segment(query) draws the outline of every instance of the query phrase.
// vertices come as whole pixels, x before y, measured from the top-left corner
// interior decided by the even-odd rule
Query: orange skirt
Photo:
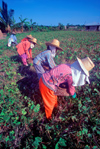
[[[55,92],[49,89],[49,88],[45,86],[42,80],[42,78],[40,78],[39,83],[39,88],[43,99],[45,110],[46,115],[47,119],[50,119],[54,108],[55,107],[59,106],[58,105],[57,100],[57,96],[53,93]]]

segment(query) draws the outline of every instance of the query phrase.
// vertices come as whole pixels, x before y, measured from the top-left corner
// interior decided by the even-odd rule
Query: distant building
[[[69,29],[77,29],[77,26],[69,26]]]
[[[96,24],[98,25],[85,25],[86,30],[89,31],[100,31],[100,24]]]

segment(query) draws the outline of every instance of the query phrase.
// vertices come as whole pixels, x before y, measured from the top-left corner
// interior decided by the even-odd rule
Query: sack
[[[55,95],[60,96],[69,96],[68,89],[68,84],[67,83],[63,83],[58,86],[60,87],[57,87],[57,89],[55,93]]]

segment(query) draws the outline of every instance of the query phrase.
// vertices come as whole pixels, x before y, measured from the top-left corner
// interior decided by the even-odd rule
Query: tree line
[[[84,28],[84,25],[74,25],[67,23],[67,25],[63,25],[62,23],[58,23],[58,25],[56,26],[49,26],[39,25],[31,19],[30,20],[29,22],[27,18],[23,18],[22,15],[19,17],[19,23],[16,23],[15,19],[14,18],[14,10],[12,9],[8,10],[7,8],[7,4],[3,1],[2,2],[2,9],[0,6],[0,15],[1,13],[0,20],[0,29],[2,32],[6,32],[8,33],[12,31],[18,32],[18,31],[22,32],[27,31],[32,31],[30,30],[37,31],[49,31],[53,30],[51,31],[62,30],[66,30],[70,29],[79,30]]]

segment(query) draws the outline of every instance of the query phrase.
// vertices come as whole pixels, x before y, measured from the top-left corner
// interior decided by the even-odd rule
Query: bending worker
[[[17,45],[17,39],[15,35],[17,34],[13,31],[11,34],[9,39],[8,40],[8,47],[15,46]]]
[[[47,47],[47,50],[46,50],[42,52],[34,58],[33,63],[35,69],[37,73],[39,80],[40,78],[45,71],[45,68],[44,70],[43,65],[50,67],[48,68],[50,69],[55,67],[56,65],[53,58],[55,57],[57,50],[61,50],[62,52],[62,48],[60,47],[60,43],[57,39],[53,39],[52,42],[47,42],[45,43]]]
[[[55,67],[49,71],[43,74],[39,81],[39,88],[43,99],[45,110],[46,115],[47,119],[51,119],[53,109],[55,108],[53,107],[57,107],[58,103],[57,102],[57,96],[55,94],[56,91],[59,86],[63,83],[67,83],[68,85],[68,91],[69,95],[70,95],[74,98],[76,97],[75,88],[75,86],[81,86],[85,84],[86,82],[90,83],[89,80],[89,72],[94,66],[94,64],[89,57],[87,57],[83,59],[82,60],[78,58],[77,59],[74,63],[70,65],[66,64],[61,64]]]
[[[34,46],[39,44],[37,44],[37,39],[35,38],[30,39],[29,37],[29,40],[23,41],[21,42],[16,46],[17,50],[18,53],[21,58],[24,65],[27,66],[28,66],[27,59],[32,58],[32,48],[36,47]]]

